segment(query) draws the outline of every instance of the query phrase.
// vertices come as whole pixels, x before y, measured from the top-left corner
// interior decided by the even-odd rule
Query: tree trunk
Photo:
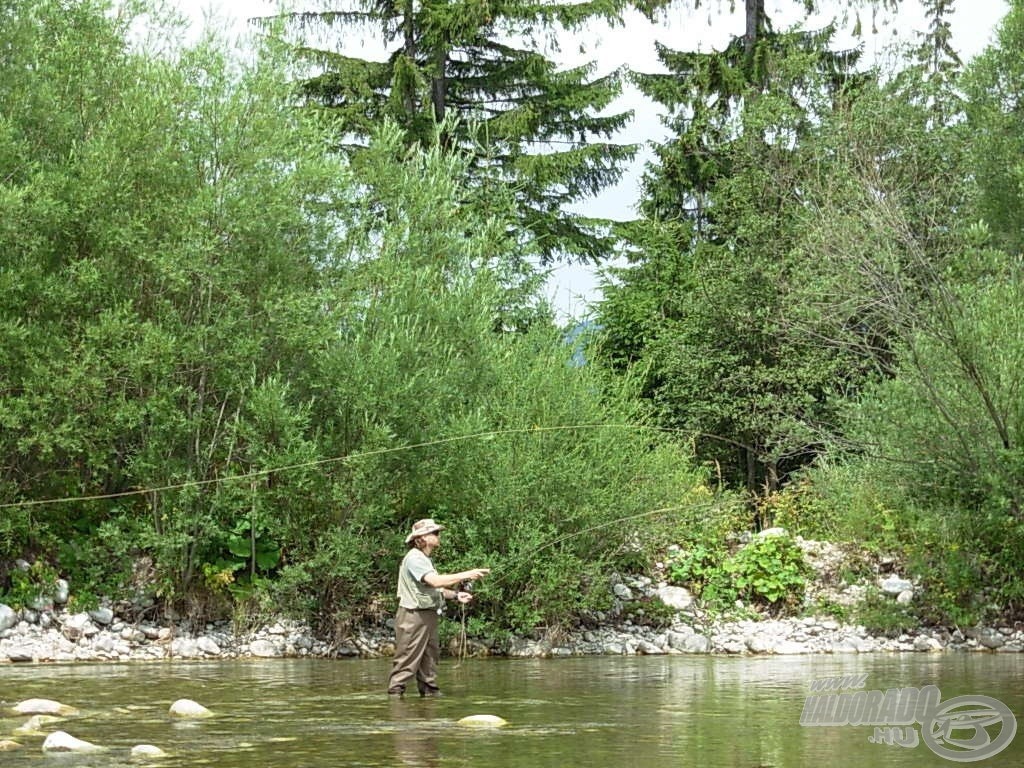
[[[435,64],[437,68],[437,72],[432,80],[432,96],[435,118],[438,123],[442,122],[446,113],[447,89],[448,84],[447,79],[446,67],[447,63],[447,52],[443,50],[439,50],[436,54],[435,59]]]
[[[764,0],[745,0],[746,18],[746,22],[744,39],[745,45],[745,51],[748,61],[752,56],[757,40],[763,28],[764,21],[766,17],[764,5]]]
[[[415,11],[413,2],[407,0],[403,26],[404,36],[404,53],[410,62],[416,62],[415,17]],[[403,105],[406,112],[406,119],[411,121],[416,111],[415,96],[414,92],[408,92],[402,95]]]

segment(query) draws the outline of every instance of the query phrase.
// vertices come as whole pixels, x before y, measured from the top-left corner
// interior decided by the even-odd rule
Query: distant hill
[[[585,336],[588,332],[594,331],[600,329],[600,325],[592,320],[583,320],[565,332],[564,341],[574,349],[571,358],[573,364],[579,366],[585,365],[587,361],[584,354]]]

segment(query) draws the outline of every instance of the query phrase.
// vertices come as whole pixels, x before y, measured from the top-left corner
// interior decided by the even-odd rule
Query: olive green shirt
[[[422,579],[427,575],[436,571],[429,557],[416,547],[411,547],[403,559],[399,569],[397,594],[400,606],[409,610],[424,609],[440,609],[443,605],[444,600],[440,590],[426,584]]]

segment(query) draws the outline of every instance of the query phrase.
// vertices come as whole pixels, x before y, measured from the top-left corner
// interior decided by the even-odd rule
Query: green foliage
[[[149,53],[134,42],[135,6],[116,16],[104,1],[5,4],[0,72],[0,500],[49,503],[0,509],[0,565],[20,557],[53,565],[51,574],[3,570],[5,598],[22,605],[58,573],[70,579],[76,608],[141,589],[202,616],[216,610],[244,626],[280,610],[315,619],[340,637],[352,623],[392,613],[394,572],[410,522],[431,513],[450,527],[436,564],[445,571],[492,566],[469,616],[475,635],[563,629],[609,604],[608,573],[641,569],[674,541],[682,545],[668,572],[707,602],[793,608],[807,576],[791,541],[764,539],[734,551],[734,536],[770,519],[806,536],[836,536],[903,559],[925,586],[917,617],[964,623],[1024,611],[1024,591],[1015,575],[1024,553],[1021,377],[1024,345],[1017,217],[1017,3],[998,41],[966,78],[968,121],[962,121],[955,66],[941,22],[909,71],[887,80],[844,76],[849,59],[827,49],[830,33],[767,35],[718,55],[666,55],[673,74],[647,83],[672,112],[678,137],[664,146],[646,184],[648,221],[621,228],[636,258],[602,306],[601,326],[581,363],[540,302],[536,255],[596,258],[607,246],[598,223],[563,210],[614,180],[629,151],[592,140],[620,127],[623,116],[591,117],[617,93],[617,76],[595,80],[587,67],[560,73],[538,52],[486,44],[510,24],[533,30],[618,14],[619,5],[433,5],[420,10],[410,48],[379,66],[326,54],[317,93],[340,113],[296,109],[290,58],[271,37],[242,57],[214,39],[183,48],[168,35]],[[471,112],[512,82],[519,106],[489,115]],[[880,603],[871,624],[896,630],[909,618]],[[572,132],[568,152],[528,152],[530,141],[553,141]],[[360,139],[351,164],[332,155],[347,133]],[[365,17],[381,28],[405,11],[373,6]],[[144,584],[133,580],[133,563],[153,562]]]
[[[1018,159],[1024,155],[1024,127],[1021,123],[1020,112],[1024,95],[1024,66],[1018,53],[1024,43],[1024,7],[1016,0],[1008,2],[1009,11],[997,31],[995,43],[973,61],[964,79],[967,103],[968,126],[972,139],[967,146],[974,178],[979,189],[978,212],[991,231],[994,244],[1010,253],[1019,254],[1024,248],[1024,200],[1024,169]]]
[[[669,74],[637,76],[640,89],[669,109],[675,134],[658,149],[658,160],[645,175],[643,209],[649,220],[625,231],[634,246],[631,267],[614,271],[615,284],[606,284],[598,320],[604,329],[600,358],[619,369],[629,366],[644,375],[644,394],[656,406],[661,423],[693,438],[699,459],[714,465],[725,481],[752,494],[776,490],[789,473],[809,463],[821,449],[819,424],[833,419],[829,392],[838,386],[858,386],[859,373],[842,348],[808,342],[817,329],[805,326],[801,282],[806,254],[794,246],[800,240],[801,174],[821,161],[802,149],[817,124],[855,79],[849,74],[856,53],[829,51],[832,32],[773,34],[761,22],[753,58],[744,38],[736,38],[723,53],[692,53],[658,50]]]
[[[656,597],[648,599],[632,601],[626,604],[621,618],[629,620],[635,625],[652,627],[658,629],[663,629],[671,626],[676,617],[676,610],[666,604]]]
[[[421,145],[410,148],[405,128],[383,123],[350,168],[329,153],[339,139],[321,113],[294,109],[288,66],[272,40],[246,63],[214,40],[149,56],[127,43],[130,19],[110,20],[103,5],[77,4],[69,15],[54,1],[29,12],[12,11],[0,67],[6,119],[0,131],[0,248],[9,255],[0,271],[0,452],[4,499],[101,498],[18,508],[0,524],[3,551],[50,553],[83,598],[142,590],[199,618],[229,614],[241,627],[274,610],[311,618],[339,637],[354,623],[392,613],[394,574],[410,522],[429,513],[451,526],[437,566],[450,571],[483,564],[495,568],[476,604],[492,633],[570,626],[584,611],[606,607],[605,574],[644,562],[700,477],[685,454],[652,431],[629,383],[579,362],[538,301],[539,276],[529,264],[535,249],[519,235],[515,190],[443,141],[457,126],[443,121]],[[154,564],[143,584],[131,582],[131,564],[144,557]]]
[[[6,589],[0,589],[0,602],[9,606],[16,610],[24,608],[30,608],[38,601],[46,601],[52,599],[55,592],[59,575],[55,569],[43,561],[37,560],[26,568],[14,567],[9,571],[5,580],[8,584]]]
[[[808,539],[831,540],[836,537],[837,530],[836,526],[840,511],[815,488],[811,480],[805,476],[797,478],[780,491],[769,493],[759,500],[759,514],[766,527],[782,527],[793,535],[798,535]]]
[[[460,2],[429,2],[416,6],[374,0],[370,2],[348,2],[324,11],[287,13],[283,17],[295,35],[296,51],[315,73],[302,82],[301,93],[311,106],[332,116],[346,136],[345,151],[361,166],[366,142],[387,119],[399,126],[405,147],[427,146],[438,140],[443,148],[473,156],[465,171],[472,180],[468,187],[492,189],[496,176],[515,198],[512,214],[519,229],[545,262],[561,258],[594,262],[611,254],[615,245],[607,222],[578,212],[573,208],[617,181],[638,148],[611,141],[628,122],[632,113],[607,111],[621,90],[621,72],[595,75],[596,64],[560,68],[546,55],[545,46],[557,48],[556,33],[580,29],[595,19],[617,24],[624,4],[618,0],[596,3],[472,0]],[[370,36],[388,52],[383,62],[358,58],[355,39]]]
[[[697,596],[701,596],[714,603],[722,594],[725,583],[723,579],[724,573],[722,565],[727,556],[723,547],[710,547],[703,544],[698,544],[671,557],[667,562],[668,578],[674,584],[686,585]]]
[[[872,634],[881,635],[892,638],[920,626],[920,620],[908,606],[898,603],[893,599],[875,591],[869,594],[863,602],[856,607],[853,613],[854,618]]]
[[[907,532],[921,513],[899,487],[892,485],[891,476],[885,472],[885,465],[848,458],[844,461],[822,461],[802,474],[800,478],[781,493],[766,498],[765,516],[794,534],[812,538],[852,543],[874,555],[901,556],[910,542]]]
[[[701,544],[682,549],[668,560],[666,564],[670,581],[687,587],[710,608],[717,611],[728,610],[737,599],[776,610],[787,611],[794,609],[802,598],[810,572],[801,550],[789,536],[760,536],[734,550],[730,549],[724,540],[711,540],[710,544]]]
[[[747,599],[772,605],[783,604],[794,606],[802,598],[808,574],[808,567],[804,559],[802,551],[788,535],[758,536],[723,563],[724,570],[732,576],[732,581],[739,595]]]

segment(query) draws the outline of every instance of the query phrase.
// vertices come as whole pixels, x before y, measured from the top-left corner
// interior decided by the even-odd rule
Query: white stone
[[[860,649],[860,644],[857,638],[850,638],[848,637],[832,643],[830,650],[833,653],[858,653]]]
[[[34,611],[45,611],[52,610],[54,606],[52,598],[46,595],[40,595],[31,599],[28,603],[29,608]]]
[[[64,579],[58,579],[56,582],[53,598],[55,603],[62,605],[67,603],[70,595],[69,590],[69,583]]]
[[[171,716],[194,719],[213,717],[213,713],[208,709],[200,704],[190,699],[179,699],[172,703],[169,712]]]
[[[38,698],[21,701],[14,706],[13,710],[16,714],[27,715],[42,715],[63,716],[78,715],[78,710],[54,700]]]
[[[896,597],[896,603],[903,605],[907,605],[911,603],[913,599],[914,594],[912,590],[902,590]]]
[[[218,644],[208,637],[205,636],[198,639],[197,644],[198,649],[205,654],[213,656],[218,656],[222,652]]]
[[[980,635],[978,642],[985,647],[989,649],[997,649],[1001,647],[1005,644],[1005,640],[1002,635],[991,630]]]
[[[278,657],[279,653],[276,645],[270,641],[259,639],[252,642],[249,647],[250,654],[255,657],[268,658]]]
[[[63,621],[62,632],[67,639],[76,641],[84,637],[96,634],[99,630],[92,623],[88,613],[83,612],[70,615]]]
[[[161,749],[153,745],[145,744],[141,744],[132,747],[130,754],[132,758],[159,758],[166,757],[168,754]]]
[[[693,603],[693,598],[691,594],[687,589],[677,586],[665,586],[658,589],[657,594],[660,600],[667,606],[678,611],[688,609]]]
[[[104,748],[83,740],[78,739],[63,731],[55,731],[47,736],[42,746],[43,751],[72,752],[82,753],[85,752],[95,752],[102,751]]]
[[[33,715],[23,724],[13,729],[13,735],[41,735],[41,731],[44,725],[42,718],[48,718],[54,721],[58,719],[51,716],[43,715]]]
[[[629,587],[621,583],[616,583],[613,588],[613,592],[618,599],[625,601],[633,600],[633,594]]]
[[[114,618],[113,611],[107,607],[101,607],[88,612],[89,617],[96,622],[103,625],[110,625]]]
[[[896,596],[905,591],[913,591],[913,584],[909,581],[895,575],[892,575],[879,581],[879,588],[886,594],[892,596]]]
[[[33,651],[31,646],[17,646],[10,648],[7,652],[7,658],[12,662],[22,663],[34,661]]]
[[[0,603],[0,631],[3,631],[15,626],[18,622],[18,615],[14,610],[5,604]]]
[[[746,647],[751,653],[760,654],[764,654],[770,652],[772,648],[772,641],[760,635],[753,635],[746,638]]]
[[[677,630],[669,631],[666,636],[666,640],[669,647],[680,651],[685,650],[687,638],[694,634],[693,630],[688,627],[684,627]]]
[[[170,647],[171,655],[182,658],[194,658],[201,655],[197,645],[196,641],[190,638],[175,638],[171,643]]]
[[[709,653],[713,647],[710,639],[703,635],[694,634],[685,638],[681,650],[688,653]]]

